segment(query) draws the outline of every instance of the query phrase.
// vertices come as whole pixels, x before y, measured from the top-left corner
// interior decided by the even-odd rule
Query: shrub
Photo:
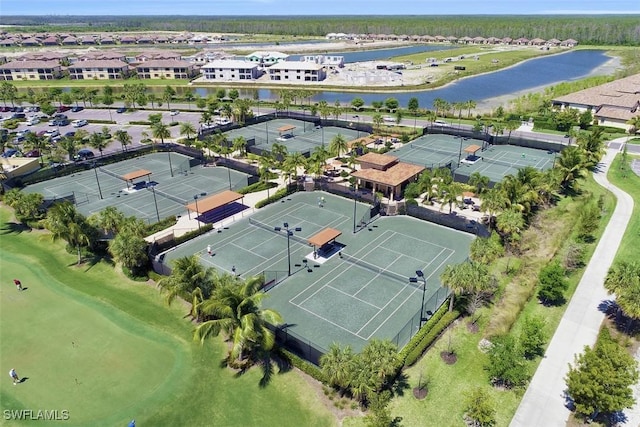
[[[301,358],[289,351],[281,348],[279,348],[278,351],[280,355],[288,361],[294,366],[320,382],[325,383],[327,382],[327,378],[324,375],[319,367]]]
[[[564,302],[564,293],[568,288],[568,283],[565,277],[565,271],[558,261],[553,261],[541,270],[538,278],[539,288],[538,295],[541,301],[546,304],[558,304]]]
[[[262,191],[267,189],[270,188],[276,187],[278,185],[276,183],[268,182],[257,182],[255,183],[238,190],[237,192],[241,194],[247,194]]]
[[[176,224],[177,222],[175,215],[173,215],[159,221],[146,227],[146,231],[147,235],[151,235],[160,231],[168,228]]]
[[[256,208],[260,208],[280,200],[285,197],[297,191],[297,188],[292,186],[288,188],[283,188],[277,191],[273,195],[266,199],[257,202],[255,206]]]

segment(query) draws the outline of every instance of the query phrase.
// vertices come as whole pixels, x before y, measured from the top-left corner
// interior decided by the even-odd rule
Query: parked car
[[[39,131],[38,131],[36,135],[40,137],[45,136],[45,135],[47,131],[43,130]]]
[[[19,155],[19,151],[16,149],[7,149],[2,153],[1,157],[5,158],[16,157]]]
[[[32,117],[28,119],[26,123],[29,126],[35,125],[39,123],[40,123],[40,119],[37,117]]]
[[[75,112],[79,112],[83,110],[85,108],[81,106],[76,106],[70,109],[72,110],[70,111]]]
[[[72,123],[73,127],[79,128],[84,126],[88,125],[88,121],[84,119],[80,119],[78,120],[74,120]]]
[[[120,107],[122,108],[119,108],[115,111],[120,114],[123,113],[124,113],[128,110],[124,107]]]
[[[181,112],[177,110],[173,110],[170,112],[170,116],[175,116],[179,114]]]
[[[45,135],[51,137],[55,137],[60,135],[59,131],[56,129],[52,129],[54,130],[50,130],[46,131]]]
[[[54,126],[66,126],[70,124],[69,120],[65,119],[56,119],[54,122]]]
[[[11,111],[11,107],[7,106],[0,106],[0,112],[7,112]]]
[[[16,112],[12,114],[11,119],[24,119],[26,116],[27,115],[23,112]]]
[[[19,131],[16,133],[16,137],[26,137],[27,134],[31,132],[29,129],[26,129]]]
[[[72,108],[68,106],[60,105],[62,106],[58,106],[56,110],[59,113],[63,113],[70,110]]]
[[[77,161],[81,161],[93,158],[94,154],[91,150],[87,149],[80,149],[74,157],[73,160]]]
[[[25,154],[25,157],[33,158],[35,157],[39,157],[40,155],[39,151],[34,149],[29,151]]]
[[[75,136],[76,132],[74,131],[69,131],[64,134],[64,137],[69,138],[73,138]]]

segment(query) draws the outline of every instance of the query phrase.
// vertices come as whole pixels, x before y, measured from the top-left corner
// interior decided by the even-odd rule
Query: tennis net
[[[149,187],[146,187],[148,191],[153,191],[157,194],[171,200],[183,205],[186,204],[186,201],[179,198],[166,193],[156,189],[152,186],[147,186]]]
[[[266,224],[260,222],[250,217],[249,219],[249,223],[258,227],[272,232],[273,233],[286,237],[286,230],[278,231],[275,230],[274,226],[270,226]],[[290,237],[293,240],[305,245],[308,245],[308,241],[305,239],[294,234],[291,234]]]
[[[108,170],[101,167],[98,167],[99,170],[104,173],[113,177],[123,180],[122,176],[113,172]]]
[[[412,143],[411,148],[413,148],[418,149],[424,151],[446,155],[450,157],[454,157],[458,155],[459,153],[443,150],[438,149],[424,146],[413,144]]]
[[[360,266],[369,270],[373,272],[387,277],[391,279],[402,283],[406,285],[421,289],[421,287],[409,282],[409,278],[393,272],[389,270],[376,266],[368,262],[343,253],[342,255],[342,259],[353,264]]]

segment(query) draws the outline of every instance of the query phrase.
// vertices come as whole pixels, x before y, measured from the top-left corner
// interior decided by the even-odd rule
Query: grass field
[[[241,376],[219,365],[225,354],[224,342],[217,339],[202,346],[191,341],[192,324],[183,318],[187,310],[181,304],[165,307],[155,287],[129,281],[106,262],[74,266],[74,256],[66,253],[62,243],[52,243],[48,234],[37,232],[22,232],[8,221],[9,212],[3,207],[0,211],[2,242],[0,258],[0,370],[6,371],[0,385],[0,409],[68,410],[70,418],[64,425],[75,426],[97,425],[123,426],[134,417],[139,425],[293,426],[308,425],[330,426],[336,424],[331,414],[321,405],[302,377],[294,371],[275,375],[265,388],[258,386],[261,373],[256,368]],[[7,373],[12,366],[26,381],[13,387]],[[11,281],[15,277],[21,280],[26,290],[18,292]],[[2,425],[24,424],[2,418]],[[39,420],[38,425],[50,424]]]
[[[624,169],[620,169],[622,162],[621,155],[617,155],[609,169],[608,176],[610,182],[629,194],[634,200],[634,210],[617,254],[616,255],[616,261],[629,261],[627,262],[637,261],[638,257],[638,244],[640,240],[640,177],[631,170],[629,163],[638,156],[629,156],[629,160]]]

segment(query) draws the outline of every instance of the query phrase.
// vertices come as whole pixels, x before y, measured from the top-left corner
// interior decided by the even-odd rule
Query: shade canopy
[[[465,148],[464,151],[465,153],[469,153],[473,154],[479,150],[481,149],[481,147],[477,145],[473,144],[475,145],[470,145]]]
[[[283,134],[282,133],[291,131],[295,129],[297,127],[293,125],[283,125],[277,129],[279,133]]]
[[[342,232],[338,230],[331,228],[326,228],[312,236],[308,239],[308,243],[313,246],[317,247],[321,247],[326,244],[334,240],[342,234]]]
[[[148,176],[152,174],[152,172],[148,170],[141,169],[139,170],[133,171],[129,173],[122,175],[121,178],[126,181],[132,181],[139,178],[146,176]]]
[[[233,191],[227,190],[220,193],[201,199],[197,199],[197,202],[189,203],[187,206],[187,210],[200,214],[207,212],[243,198],[243,195]]]

